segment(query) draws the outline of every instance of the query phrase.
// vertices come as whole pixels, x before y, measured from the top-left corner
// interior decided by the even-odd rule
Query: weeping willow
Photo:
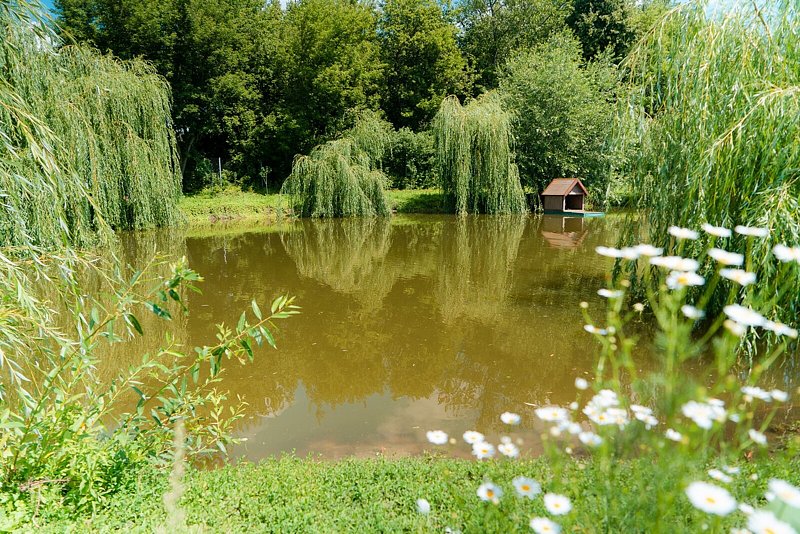
[[[800,48],[800,1],[767,2],[765,10],[758,11],[755,3],[743,2],[723,16],[709,16],[705,2],[682,5],[672,10],[634,50],[624,65],[630,73],[630,96],[621,118],[629,135],[624,139],[637,155],[632,173],[635,190],[648,215],[648,241],[660,246],[669,244],[669,225],[699,228],[703,222],[730,227],[738,224],[770,228],[770,240],[756,240],[747,245],[743,236],[735,236],[725,246],[735,250],[748,250],[748,266],[762,274],[758,286],[768,293],[777,294],[777,263],[769,252],[774,243],[800,244]],[[786,317],[794,318],[800,307],[800,292],[787,292],[782,303]],[[708,244],[698,241],[686,253],[700,254]],[[725,287],[719,298],[728,293]]]
[[[363,113],[353,128],[340,138],[315,147],[309,155],[298,156],[294,161],[291,174],[282,187],[282,193],[289,196],[291,205],[296,213],[303,217],[316,217],[321,218],[363,216],[387,216],[390,212],[384,189],[386,178],[379,165],[389,139],[389,129],[387,124],[372,113]]]
[[[181,218],[176,203],[181,190],[174,133],[170,119],[170,93],[168,85],[144,61],[123,62],[79,46],[54,47],[56,37],[26,14],[37,10],[32,6],[10,9],[6,3],[0,13],[0,125],[0,246],[69,244],[84,246],[110,239],[113,229],[139,229],[177,224]]]
[[[499,98],[495,93],[487,93],[463,107],[456,97],[449,97],[444,100],[433,122],[440,183],[445,196],[453,203],[457,214],[478,213],[498,214],[523,213],[528,211],[517,168],[514,159],[511,116],[502,109]]]

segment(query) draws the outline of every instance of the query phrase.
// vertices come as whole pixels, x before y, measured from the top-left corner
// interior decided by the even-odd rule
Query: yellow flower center
[[[494,496],[494,491],[490,489],[487,489],[487,493],[486,491],[487,496],[491,498],[492,497]]]
[[[526,492],[530,490],[530,486],[526,484],[522,484],[524,485],[521,485],[521,490],[524,492]]]
[[[716,504],[716,500],[711,496],[707,496],[706,498],[706,502],[707,502],[710,504]]]

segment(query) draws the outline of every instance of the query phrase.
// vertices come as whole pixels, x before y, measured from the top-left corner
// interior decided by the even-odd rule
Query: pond
[[[466,429],[476,429],[497,440],[504,427],[497,416],[506,410],[524,413],[529,434],[516,432],[531,452],[540,449],[539,427],[530,418],[530,405],[550,403],[566,404],[575,399],[574,377],[590,375],[597,344],[584,330],[579,302],[588,301],[598,317],[604,302],[595,292],[605,284],[613,261],[595,254],[594,247],[615,243],[624,221],[622,216],[586,219],[546,215],[521,217],[398,216],[384,220],[299,221],[253,230],[215,230],[205,236],[146,233],[125,235],[124,246],[130,257],[146,255],[156,249],[187,255],[191,267],[203,274],[202,294],[188,296],[189,316],[169,323],[148,321],[145,328],[156,328],[189,346],[213,342],[216,323],[234,324],[253,298],[265,305],[281,294],[295,295],[303,314],[280,323],[276,338],[279,350],[259,349],[255,363],[245,366],[231,365],[221,386],[248,402],[246,418],[239,422],[238,435],[247,440],[233,450],[233,455],[254,460],[285,451],[327,457],[415,454],[429,448],[424,432],[439,428],[459,437]],[[143,351],[141,344],[131,343],[117,346],[114,362],[125,366]],[[641,355],[642,366],[648,367],[646,354]]]

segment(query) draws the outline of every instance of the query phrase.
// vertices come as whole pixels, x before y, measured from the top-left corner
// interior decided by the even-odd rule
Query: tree
[[[610,169],[609,153],[605,149],[606,139],[611,128],[616,85],[614,76],[609,75],[609,69],[613,68],[608,60],[585,65],[582,60],[580,43],[568,35],[560,35],[530,51],[522,53],[508,63],[501,76],[500,89],[507,106],[514,114],[515,135],[517,142],[517,159],[524,184],[540,192],[551,179],[566,176],[579,176],[590,189],[603,194]]]
[[[383,107],[389,120],[398,128],[407,127],[417,130],[430,121],[444,98],[451,94],[463,95],[467,86],[466,64],[458,48],[456,40],[456,28],[446,20],[441,7],[433,0],[385,0],[378,29],[381,48],[381,56],[386,66],[386,84],[384,91]]]
[[[477,88],[490,89],[497,87],[499,70],[516,51],[529,48],[545,41],[556,33],[563,31],[566,18],[572,10],[570,0],[466,0],[457,12],[458,25],[463,29],[461,37],[461,47],[477,76]]]

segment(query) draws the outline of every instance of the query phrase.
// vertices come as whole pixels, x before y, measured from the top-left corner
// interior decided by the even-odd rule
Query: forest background
[[[617,179],[623,156],[609,147],[616,103],[620,97],[619,64],[631,47],[670,5],[664,0],[460,0],[454,3],[431,0],[387,0],[383,2],[344,0],[302,0],[285,3],[256,0],[55,0],[54,8],[60,33],[66,42],[87,43],[123,59],[145,58],[172,86],[174,120],[185,193],[228,184],[265,192],[277,192],[291,171],[293,158],[350,130],[364,110],[375,111],[392,126],[390,138],[381,166],[395,189],[429,187],[435,183],[436,162],[430,124],[445,96],[454,95],[465,101],[489,91],[499,91],[505,108],[514,116],[516,151],[523,187],[540,191],[550,178],[579,175],[597,195],[617,203],[624,201],[626,186]]]

